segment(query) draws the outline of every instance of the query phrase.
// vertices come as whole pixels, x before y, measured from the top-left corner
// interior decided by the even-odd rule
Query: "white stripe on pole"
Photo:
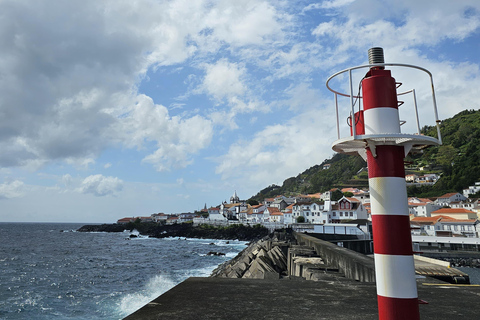
[[[415,274],[414,260],[412,255],[405,256],[398,255],[374,254],[376,273],[376,280],[377,294],[385,297],[398,298],[418,298]]]
[[[370,201],[372,210],[372,214],[395,215],[409,215],[407,198],[406,183],[404,178],[396,177],[377,177],[369,179],[370,197]]]
[[[377,108],[372,108],[364,111],[365,134],[397,133],[401,133],[400,128],[399,114],[398,109],[394,108],[386,107],[381,107]]]

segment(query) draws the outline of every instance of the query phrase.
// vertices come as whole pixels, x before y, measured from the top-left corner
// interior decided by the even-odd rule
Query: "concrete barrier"
[[[450,262],[436,259],[428,257],[426,257],[418,255],[414,255],[414,259],[417,260],[427,262],[433,264],[450,268],[451,265]]]
[[[240,278],[255,279],[279,279],[281,275],[287,273],[287,260],[285,255],[283,252],[283,248],[288,244],[284,241],[282,242],[274,241],[267,239],[263,239],[254,243],[253,243],[233,259],[227,263],[219,267],[212,272],[212,277]]]
[[[375,267],[373,258],[364,255],[336,245],[326,241],[321,240],[303,233],[294,233],[297,242],[314,249],[317,255],[321,257],[327,266],[338,268],[340,272],[344,274],[346,278],[353,279],[362,282],[375,282]]]

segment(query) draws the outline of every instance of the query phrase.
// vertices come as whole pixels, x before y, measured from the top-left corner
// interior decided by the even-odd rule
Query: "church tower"
[[[236,192],[236,190],[235,190],[234,194],[231,198],[230,196],[230,203],[232,204],[239,203],[240,201],[240,200]]]

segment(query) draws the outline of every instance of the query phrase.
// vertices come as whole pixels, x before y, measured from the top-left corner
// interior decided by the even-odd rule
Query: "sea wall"
[[[221,265],[212,272],[212,277],[270,279],[288,278],[293,279],[318,280],[334,277],[353,279],[362,282],[375,282],[375,276],[373,259],[345,248],[342,248],[330,243],[304,234],[294,233],[294,237],[287,239],[279,239],[276,235],[265,237],[259,241],[252,243],[233,259]]]
[[[296,240],[299,244],[314,248],[315,252],[323,259],[326,265],[334,268],[338,268],[340,272],[344,273],[346,278],[353,279],[362,282],[375,282],[375,267],[373,258],[364,255],[356,252],[316,238],[303,233],[295,233]]]
[[[217,267],[212,273],[211,277],[239,278],[262,279],[278,279],[287,274],[287,263],[286,256],[283,248],[290,246],[289,241],[281,240],[267,236],[256,242],[253,242],[233,259]]]

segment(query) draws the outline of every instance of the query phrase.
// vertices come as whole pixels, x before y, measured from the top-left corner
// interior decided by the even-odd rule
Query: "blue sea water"
[[[127,240],[130,233],[85,233],[75,232],[82,224],[52,224],[0,223],[0,319],[121,319],[189,277],[194,276],[209,276],[212,270],[221,263],[232,258],[245,247],[247,242],[193,239],[159,239],[143,237]],[[226,256],[206,256],[209,251],[224,252]]]

